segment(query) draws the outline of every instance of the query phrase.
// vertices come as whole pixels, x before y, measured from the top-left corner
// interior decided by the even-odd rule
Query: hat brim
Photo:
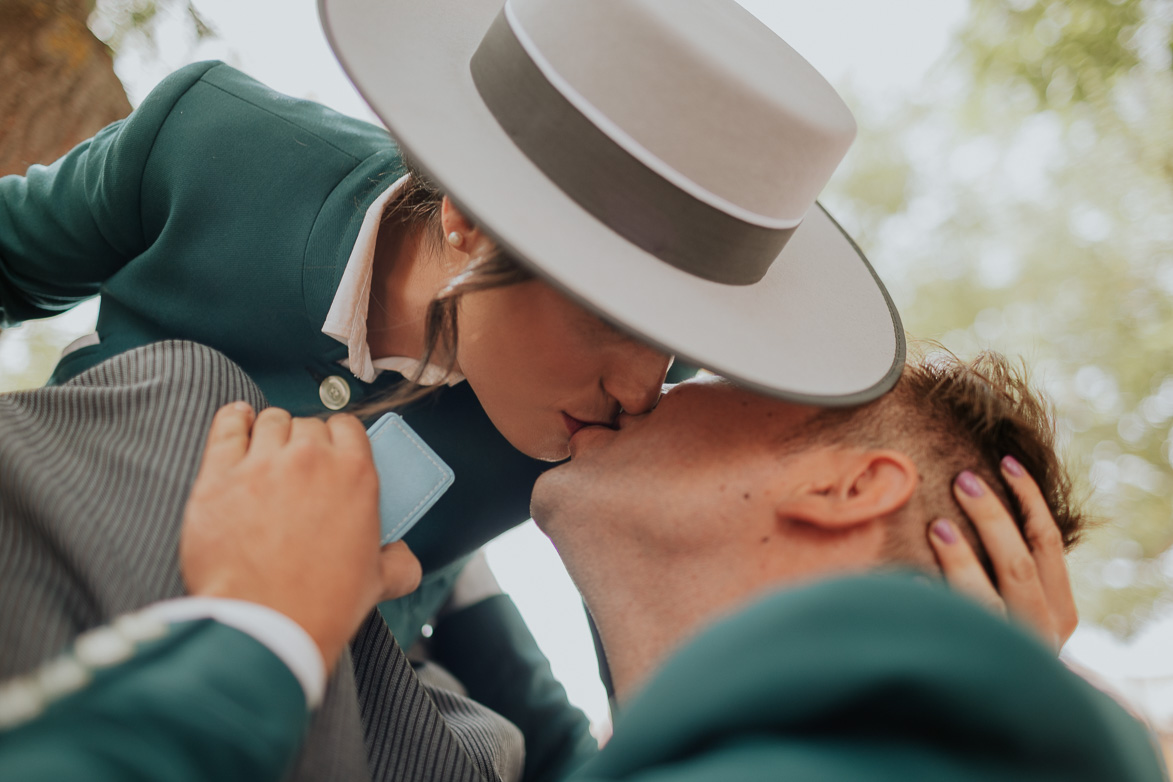
[[[646,342],[751,389],[799,403],[832,406],[860,404],[882,395],[898,381],[906,355],[903,328],[890,296],[861,251],[819,204],[813,208],[761,282],[743,286],[711,282],[678,270],[625,240],[567,196],[515,146],[483,103],[469,71],[469,61],[503,3],[494,0],[319,0],[319,11],[328,40],[351,80],[403,149],[432,176],[458,207],[509,252],[567,295]]]

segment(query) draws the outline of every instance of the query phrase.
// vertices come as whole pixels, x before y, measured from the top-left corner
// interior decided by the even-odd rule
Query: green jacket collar
[[[323,204],[307,241],[303,280],[306,314],[311,324],[323,324],[341,280],[366,212],[379,195],[404,174],[403,163],[396,149],[389,144],[387,149],[375,153],[359,164],[339,184]],[[332,361],[348,357],[346,347],[331,337],[321,333],[322,351]],[[337,232],[341,224],[343,232]]]

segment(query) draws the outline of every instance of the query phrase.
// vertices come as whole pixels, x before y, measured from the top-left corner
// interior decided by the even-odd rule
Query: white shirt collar
[[[396,371],[410,379],[419,370],[420,360],[406,357],[391,357],[373,358],[367,340],[367,318],[370,304],[376,238],[387,205],[400,194],[409,175],[405,175],[395,182],[373,202],[366,212],[339,286],[321,331],[348,346],[348,357],[339,362],[363,382],[370,383],[384,370]],[[424,370],[419,382],[423,385],[437,385],[443,382],[451,387],[465,380],[461,374],[453,373],[444,379],[444,369],[430,363]]]

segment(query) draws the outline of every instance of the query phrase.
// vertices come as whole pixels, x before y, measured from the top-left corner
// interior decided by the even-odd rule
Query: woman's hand
[[[1035,482],[1012,457],[1005,457],[1001,465],[1002,475],[1016,495],[1025,514],[1025,525],[1021,534],[1010,513],[984,482],[971,472],[964,472],[954,481],[954,495],[974,525],[992,561],[1000,589],[995,589],[974,552],[953,522],[941,518],[930,526],[930,541],[950,585],[1001,614],[1009,614],[1033,629],[1049,645],[1057,651],[1070,637],[1079,623],[1065,560],[1061,534]]]

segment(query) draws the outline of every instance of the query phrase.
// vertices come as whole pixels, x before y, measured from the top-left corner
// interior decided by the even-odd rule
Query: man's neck
[[[817,579],[865,571],[875,565],[875,556],[839,556],[833,559],[815,558],[803,563],[792,557],[762,555],[748,548],[704,559],[694,552],[673,562],[661,557],[639,557],[636,561],[620,562],[613,557],[595,574],[570,572],[583,594],[602,639],[617,699],[622,703],[637,693],[668,658],[715,622],[733,614],[769,592]]]
[[[597,626],[604,646],[616,696],[620,703],[629,700],[670,656],[714,621],[734,610],[757,593],[736,574],[715,571],[711,574],[686,574],[668,569],[651,571],[634,562],[630,567],[618,568],[598,580],[579,574],[574,574]]]

